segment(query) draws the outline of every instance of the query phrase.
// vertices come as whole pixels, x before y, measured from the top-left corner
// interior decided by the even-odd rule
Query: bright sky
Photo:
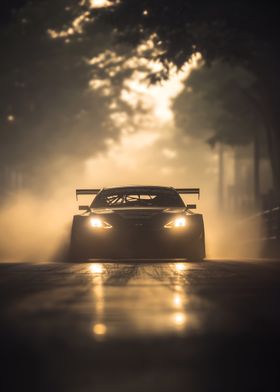
[[[120,98],[131,106],[136,111],[129,119],[125,113],[116,111],[111,117],[121,129],[121,136],[118,141],[108,140],[108,151],[86,161],[86,178],[90,178],[92,182],[98,184],[105,181],[105,185],[129,183],[149,183],[183,185],[186,181],[186,177],[193,178],[197,172],[202,170],[205,175],[215,174],[216,163],[213,159],[213,153],[209,152],[209,147],[200,142],[193,142],[188,153],[189,159],[183,153],[185,162],[182,166],[182,153],[179,146],[188,143],[187,135],[182,144],[174,137],[175,127],[172,109],[172,101],[184,87],[184,81],[188,76],[192,66],[186,65],[182,71],[178,73],[174,72],[169,80],[157,85],[149,85],[140,72],[135,71],[132,77],[124,82]],[[204,155],[209,161],[203,163],[206,167],[201,167],[201,163],[196,164],[191,171],[187,164],[188,159],[193,165],[197,157],[197,150],[203,150]],[[95,89],[105,89],[110,88],[106,79],[106,83],[97,80],[91,85]],[[147,112],[143,113],[138,110],[139,106],[147,108]],[[193,66],[197,65],[194,60]]]
[[[90,1],[92,8],[99,8],[106,7],[110,5],[110,1],[106,0],[90,0]]]
[[[179,74],[174,71],[169,80],[156,85],[150,85],[145,78],[146,74],[138,70],[140,67],[149,68],[151,72],[158,71],[161,66],[157,63],[152,63],[145,59],[145,51],[153,45],[153,37],[145,43],[138,46],[136,55],[125,62],[115,53],[108,50],[93,58],[89,63],[110,72],[103,79],[91,81],[90,87],[109,97],[112,88],[111,79],[120,69],[135,70],[132,76],[123,83],[120,98],[132,108],[132,113],[128,114],[119,106],[117,101],[111,104],[112,109],[111,118],[119,129],[120,136],[117,141],[113,138],[107,140],[107,151],[94,156],[85,162],[85,173],[81,177],[81,182],[78,186],[106,186],[130,183],[157,184],[176,186],[202,186],[207,183],[208,188],[215,188],[217,165],[215,155],[203,141],[192,140],[187,134],[178,136],[174,121],[172,109],[172,101],[184,87],[184,82],[190,73],[191,67],[196,65],[195,59],[192,65],[187,64]],[[84,14],[74,22],[70,30],[59,32],[49,31],[49,35],[53,38],[70,36],[80,31],[83,21],[88,15]],[[105,7],[110,6],[110,0],[90,0],[93,8]]]
[[[108,150],[107,154],[89,159],[86,164],[88,174],[95,172],[98,165],[109,182],[111,182],[111,167],[121,170],[123,179],[128,176],[133,183],[133,179],[142,177],[144,183],[148,173],[147,166],[147,159],[149,162],[149,155],[153,153],[156,144],[165,139],[169,138],[172,131],[173,123],[173,114],[171,108],[171,100],[180,92],[183,87],[182,83],[189,73],[189,69],[187,68],[180,73],[174,75],[170,80],[159,85],[154,86],[142,81],[143,75],[135,72],[132,79],[125,81],[121,95],[122,100],[130,104],[131,107],[136,109],[134,115],[136,119],[131,131],[131,125],[126,117],[123,113],[116,113],[113,120],[122,127],[122,135],[119,141],[108,140]],[[149,109],[148,113],[140,113],[136,110],[140,103]],[[102,85],[102,83],[96,83],[96,86]],[[162,148],[165,153],[166,158],[166,149]],[[174,151],[170,154],[177,154]],[[124,181],[120,178],[120,182]]]

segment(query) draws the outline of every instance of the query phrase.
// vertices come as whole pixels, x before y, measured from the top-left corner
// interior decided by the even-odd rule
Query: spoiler
[[[180,194],[196,194],[198,195],[198,199],[200,199],[200,188],[175,188],[176,191]]]
[[[100,191],[102,189],[77,189],[76,192],[76,200],[78,200],[78,196],[81,195],[97,195]]]

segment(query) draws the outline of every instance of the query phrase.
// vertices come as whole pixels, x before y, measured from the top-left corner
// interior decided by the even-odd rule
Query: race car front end
[[[99,211],[95,210],[88,216],[76,216],[76,232],[72,233],[73,240],[78,247],[80,253],[85,259],[96,258],[177,258],[201,259],[205,256],[204,243],[204,229],[202,215],[186,213],[185,209],[149,209],[113,209],[109,211],[103,210]]]

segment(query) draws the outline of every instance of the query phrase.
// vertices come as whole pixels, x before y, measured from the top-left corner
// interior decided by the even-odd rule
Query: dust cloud
[[[67,256],[72,216],[78,212],[78,204],[75,198],[75,189],[82,187],[100,187],[132,184],[155,185],[162,185],[178,187],[201,187],[201,199],[197,201],[194,196],[185,198],[185,202],[197,204],[197,212],[203,213],[205,222],[207,258],[256,257],[260,254],[260,247],[254,238],[259,238],[260,232],[260,224],[255,220],[246,220],[242,214],[233,214],[226,211],[222,212],[218,204],[216,161],[213,157],[213,152],[204,144],[193,142],[189,142],[188,154],[181,154],[179,147],[173,155],[171,143],[161,138],[150,139],[141,133],[138,137],[134,135],[126,136],[121,140],[111,145],[107,152],[103,152],[88,159],[81,166],[83,170],[76,171],[68,166],[60,168],[60,173],[56,173],[57,182],[53,182],[50,175],[48,192],[41,194],[31,189],[21,189],[6,197],[1,206],[0,215],[0,222],[2,229],[2,233],[0,237],[0,258],[2,262],[8,261],[25,262],[63,261]],[[80,200],[80,204],[88,204],[90,200]],[[49,180],[45,178],[45,187]],[[169,149],[167,154],[167,145]]]
[[[39,186],[19,186],[8,194],[1,202],[0,213],[0,224],[2,228],[0,239],[0,261],[60,261],[67,258],[67,249],[69,241],[72,216],[78,211],[74,193],[76,188],[98,188],[121,185],[160,185],[178,187],[199,187],[201,191],[201,200],[187,198],[187,203],[197,203],[197,211],[205,216],[207,257],[256,257],[260,252],[253,239],[259,236],[259,225],[254,221],[244,221],[246,214],[234,213],[225,206],[222,211],[219,205],[218,182],[219,175],[218,170],[219,165],[217,152],[209,147],[205,140],[193,138],[187,134],[181,135],[176,128],[172,108],[172,100],[184,88],[183,83],[189,72],[189,68],[184,73],[158,86],[149,86],[134,74],[129,82],[125,81],[121,93],[121,98],[131,109],[127,112],[117,110],[110,115],[115,126],[114,131],[103,125],[110,113],[102,110],[104,104],[100,97],[88,95],[85,99],[95,103],[88,111],[86,122],[80,115],[70,135],[67,127],[59,137],[60,143],[57,143],[56,132],[49,143],[49,155],[41,156],[45,142],[40,140],[38,156],[45,162],[37,174]],[[97,122],[96,115],[97,107],[101,113]],[[23,158],[30,155],[29,145]],[[35,154],[33,166],[39,165]],[[76,153],[75,164],[70,158]],[[40,180],[43,185],[44,192],[40,190]],[[231,185],[226,182],[225,187]]]
[[[51,198],[44,196],[39,197],[35,194],[29,191],[23,191],[10,196],[3,204],[0,213],[0,222],[2,229],[0,240],[0,255],[1,261],[45,261],[52,260],[56,257],[61,258],[64,251],[66,251],[70,225],[69,220],[72,210],[69,195],[57,194],[54,193]]]

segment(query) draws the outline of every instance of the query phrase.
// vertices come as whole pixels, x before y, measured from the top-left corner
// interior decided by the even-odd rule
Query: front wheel
[[[204,238],[201,238],[197,240],[194,240],[190,247],[188,251],[187,258],[189,261],[196,262],[202,262],[205,257],[205,249]]]
[[[75,216],[73,220],[70,243],[69,252],[69,261],[72,262],[78,262],[85,261],[87,258],[85,254],[85,245],[83,239],[84,234],[83,227],[83,221],[77,217]]]

